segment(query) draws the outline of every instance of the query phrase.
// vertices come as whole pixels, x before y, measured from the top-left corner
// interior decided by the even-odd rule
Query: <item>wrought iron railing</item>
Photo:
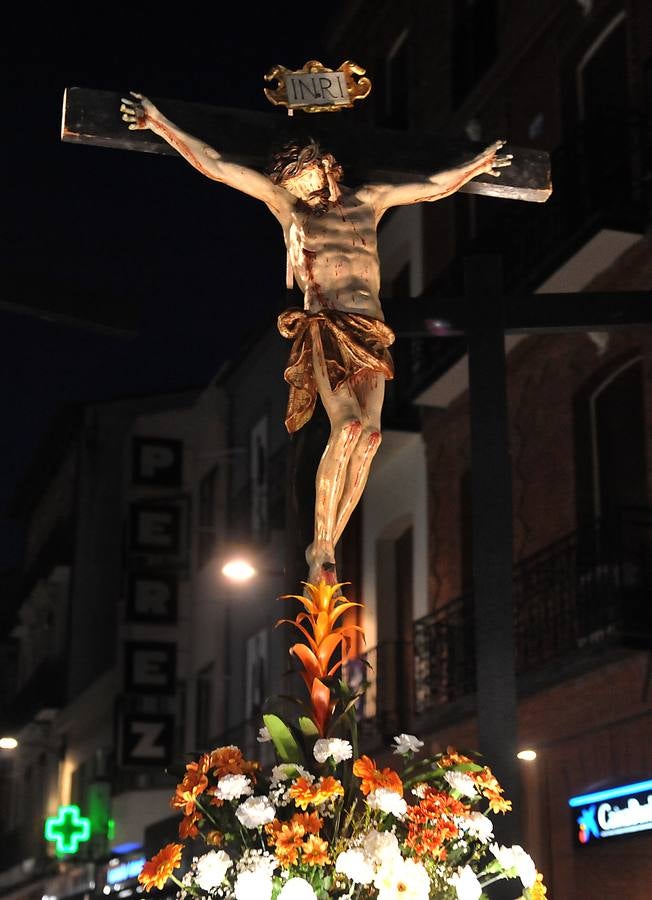
[[[554,662],[571,661],[579,658],[596,659],[595,649],[652,647],[652,510],[644,508],[623,510],[618,515],[587,526],[559,540],[515,566],[513,582],[515,665],[518,676],[542,670]],[[475,693],[475,654],[473,594],[466,594],[414,622],[413,644],[408,655],[401,643],[383,644],[368,651],[361,659],[370,663],[368,670],[361,662],[349,664],[347,675],[361,681],[364,676],[370,687],[358,710],[362,718],[370,720],[383,733],[390,729],[384,725],[403,722],[411,714],[420,715]],[[401,666],[412,665],[413,691],[409,698],[401,688]]]

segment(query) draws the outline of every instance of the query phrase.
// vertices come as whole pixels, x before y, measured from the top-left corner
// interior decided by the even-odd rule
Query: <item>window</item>
[[[267,694],[268,638],[267,629],[263,629],[247,638],[245,653],[246,657],[246,677],[245,720],[260,718],[264,701]]]
[[[251,490],[251,531],[254,540],[262,543],[267,540],[269,528],[269,477],[268,466],[269,462],[268,443],[268,418],[265,414],[255,425],[250,434],[250,468]]]
[[[616,552],[623,536],[623,525],[628,512],[647,503],[646,449],[644,420],[643,369],[640,358],[622,362],[608,373],[600,372],[600,380],[590,384],[577,396],[575,414],[577,514],[580,527],[600,520],[603,553]]]
[[[385,95],[384,112],[382,124],[387,127],[398,129],[407,129],[409,122],[409,69],[408,46],[408,32],[406,28],[400,35],[390,50],[385,64]]]
[[[217,508],[217,492],[219,480],[219,466],[214,466],[201,480],[199,485],[198,524],[198,563],[201,567],[212,555],[214,551],[217,532],[216,528]]]
[[[606,194],[614,202],[622,201],[623,190],[629,183],[631,165],[630,160],[630,118],[627,67],[627,41],[625,12],[623,11],[604,27],[582,56],[576,68],[577,116],[581,129],[582,168],[585,181],[591,193],[604,199]]]
[[[452,5],[453,17],[451,79],[451,89],[453,108],[458,107],[494,61],[497,53],[497,0],[456,0]]]
[[[195,746],[200,749],[207,748],[212,734],[212,724],[211,720],[212,696],[213,664],[211,663],[200,671],[197,675],[196,684],[195,707]]]

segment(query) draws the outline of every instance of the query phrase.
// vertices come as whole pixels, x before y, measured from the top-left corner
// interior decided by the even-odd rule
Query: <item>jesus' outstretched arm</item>
[[[268,177],[253,169],[224,160],[218,151],[200,139],[186,133],[165,117],[151,101],[142,95],[131,91],[131,98],[122,98],[121,111],[123,120],[128,123],[129,130],[150,130],[161,137],[195,168],[202,174],[211,179],[225,184],[264,202],[279,220],[283,217],[288,201],[287,192],[272,182]]]
[[[369,184],[359,191],[375,209],[378,221],[387,210],[395,206],[439,200],[451,195],[473,178],[481,174],[488,174],[498,178],[500,168],[511,165],[512,154],[498,155],[498,151],[506,144],[501,140],[491,144],[469,161],[453,168],[438,172],[420,181],[401,184]]]

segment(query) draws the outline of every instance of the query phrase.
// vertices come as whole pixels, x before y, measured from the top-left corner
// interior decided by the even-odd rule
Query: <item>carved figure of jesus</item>
[[[331,432],[317,471],[313,541],[306,550],[309,583],[336,583],[335,548],[363,492],[373,459],[381,443],[381,414],[386,380],[394,376],[389,348],[395,337],[385,322],[379,298],[380,268],[377,247],[377,227],[385,212],[395,206],[438,200],[451,195],[475,176],[485,173],[498,177],[500,168],[511,164],[511,155],[497,155],[505,141],[495,141],[468,163],[436,173],[423,180],[405,184],[366,184],[353,191],[342,184],[342,169],[331,154],[322,152],[316,144],[286,146],[277,154],[267,174],[224,160],[217,150],[173,125],[147,98],[132,92],[131,98],[123,98],[121,112],[130,129],[149,129],[164,139],[203,175],[263,201],[281,226],[294,277],[304,296],[304,309],[286,310],[279,318],[279,331],[293,342],[285,377],[290,387],[286,424],[290,433],[299,429],[311,416],[318,395],[330,420]]]

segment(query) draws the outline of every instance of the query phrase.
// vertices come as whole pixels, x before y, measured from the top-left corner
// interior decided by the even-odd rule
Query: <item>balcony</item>
[[[604,663],[606,653],[648,649],[652,644],[652,611],[648,602],[652,586],[652,510],[642,508],[624,510],[616,517],[594,523],[567,536],[517,564],[514,570],[513,595],[515,618],[515,663],[521,694]],[[355,683],[369,682],[358,710],[369,736],[389,735],[407,729],[422,717],[439,720],[473,713],[475,685],[475,649],[472,592],[450,602],[414,623],[412,644],[388,643],[378,646],[348,666],[348,678]]]

